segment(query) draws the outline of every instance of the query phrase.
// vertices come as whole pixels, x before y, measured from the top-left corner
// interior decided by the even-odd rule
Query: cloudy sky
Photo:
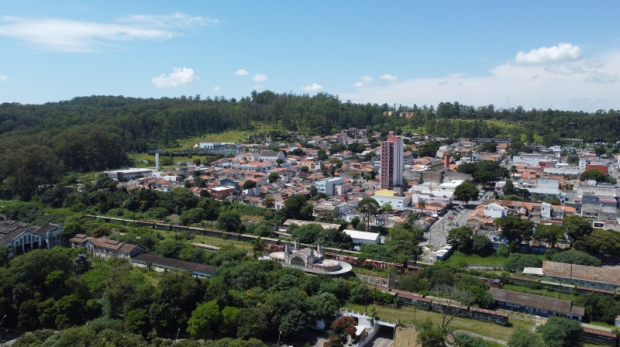
[[[316,94],[320,92],[337,94],[345,101],[434,106],[443,101],[455,101],[474,106],[493,104],[498,108],[516,107],[579,110],[620,109],[620,27],[617,23],[620,1],[512,1],[306,1],[104,1],[0,1],[0,102],[41,103],[89,95],[120,95],[140,97],[153,97],[189,95],[242,97],[254,90]]]

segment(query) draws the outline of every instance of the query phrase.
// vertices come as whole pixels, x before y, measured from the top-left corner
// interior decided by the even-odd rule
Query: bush
[[[551,260],[553,259],[554,255],[556,255],[558,252],[558,250],[554,249],[548,249],[545,253],[545,255],[546,259]]]
[[[567,251],[555,254],[552,258],[553,261],[558,262],[574,264],[590,266],[601,267],[602,265],[601,261],[597,258],[586,253],[574,250]]]
[[[542,267],[542,260],[538,256],[530,254],[512,253],[509,258],[504,264],[505,270],[513,272],[518,271],[522,271],[524,267]]]
[[[510,251],[508,246],[504,244],[503,244],[499,246],[499,247],[496,251],[496,253],[498,256],[507,257],[510,255]]]

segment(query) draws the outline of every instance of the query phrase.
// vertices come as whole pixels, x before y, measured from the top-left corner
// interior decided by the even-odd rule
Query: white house
[[[494,219],[498,218],[505,217],[508,215],[508,208],[495,203],[491,203],[484,208],[484,213],[489,217]]]
[[[276,159],[282,159],[280,160],[286,161],[286,157],[284,153],[282,151],[264,150],[259,154],[259,160],[274,162],[278,160]]]

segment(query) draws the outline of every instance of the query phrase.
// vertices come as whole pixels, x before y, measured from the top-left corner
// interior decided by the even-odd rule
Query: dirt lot
[[[397,327],[396,330],[394,342],[393,347],[420,347],[415,341],[417,337],[417,332],[414,328],[404,327]]]

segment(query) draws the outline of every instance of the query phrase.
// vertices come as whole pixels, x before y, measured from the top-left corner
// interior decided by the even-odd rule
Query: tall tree
[[[521,242],[528,241],[532,239],[534,223],[531,221],[526,219],[522,219],[518,216],[508,216],[495,219],[495,223],[501,230],[499,235],[510,243],[510,247],[514,250],[520,246]]]
[[[370,229],[370,218],[378,214],[380,210],[380,207],[377,201],[371,198],[363,198],[358,204],[357,209],[361,212],[363,216],[363,220],[366,222],[367,226],[366,230],[369,231]]]
[[[458,200],[463,202],[466,207],[468,202],[472,200],[476,200],[478,196],[479,191],[473,183],[469,182],[463,182],[456,187],[454,194],[454,199]]]

